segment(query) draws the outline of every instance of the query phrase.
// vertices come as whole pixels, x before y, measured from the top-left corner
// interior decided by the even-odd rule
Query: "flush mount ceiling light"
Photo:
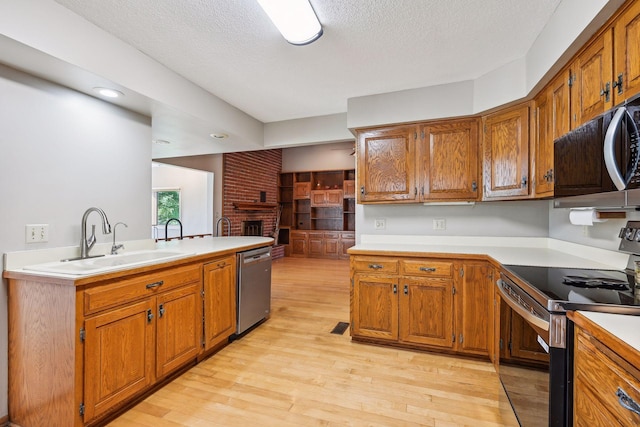
[[[105,97],[112,98],[116,98],[124,96],[125,95],[121,92],[117,90],[108,88],[100,87],[94,87],[93,90],[97,92],[99,94]]]
[[[308,0],[257,0],[260,5],[283,36],[290,43],[296,45],[305,45],[311,43],[319,38],[323,33],[322,27],[311,5]]]

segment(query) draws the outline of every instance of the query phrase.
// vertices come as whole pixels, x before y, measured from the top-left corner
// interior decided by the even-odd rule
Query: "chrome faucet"
[[[118,250],[120,249],[124,249],[124,245],[120,244],[116,245],[116,230],[118,225],[124,225],[126,229],[127,228],[128,228],[127,224],[122,222],[119,222],[114,225],[113,230],[113,242],[111,250],[111,255],[116,255]]]
[[[181,221],[177,218],[170,218],[165,224],[165,241],[167,241],[169,240],[167,232],[168,232],[168,226],[170,222],[175,221],[179,224],[180,230],[180,240],[184,239],[183,238],[183,230]]]
[[[108,221],[107,217],[105,213],[101,208],[92,207],[86,210],[82,218],[81,229],[81,244],[80,242],[81,252],[80,259],[90,258],[89,252],[96,242],[95,231],[95,225],[92,225],[92,230],[91,235],[88,239],[86,236],[86,229],[87,221],[88,217],[91,212],[96,212],[101,215],[102,222],[103,234],[107,234],[111,233],[111,227]]]
[[[224,217],[220,217],[216,223],[216,236],[218,236],[218,229],[221,221],[222,223],[223,219],[226,223],[227,225],[227,235],[230,236],[231,234],[231,223],[230,218],[222,216]]]

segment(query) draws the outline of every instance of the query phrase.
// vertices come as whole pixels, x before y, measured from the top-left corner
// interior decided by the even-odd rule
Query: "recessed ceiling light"
[[[108,88],[100,87],[95,87],[94,90],[95,91],[99,94],[105,97],[112,98],[117,98],[125,95],[123,93],[117,90]]]
[[[157,144],[162,144],[167,145],[171,143],[170,141],[162,139],[157,139],[152,141]]]
[[[215,139],[223,139],[228,138],[229,135],[225,133],[222,133],[218,132],[216,133],[211,133],[210,136]]]

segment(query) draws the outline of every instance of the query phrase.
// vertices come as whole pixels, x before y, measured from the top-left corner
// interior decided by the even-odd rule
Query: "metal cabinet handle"
[[[163,281],[160,281],[152,283],[146,285],[146,288],[149,289],[155,288],[163,285]]]
[[[604,85],[606,86],[601,90],[600,95],[601,96],[605,96],[605,100],[607,103],[610,99],[610,82],[608,82]]]
[[[159,308],[159,316],[160,318],[163,317],[163,316],[165,312],[165,309],[162,303],[161,305],[160,303]]]
[[[394,284],[393,287],[393,294],[397,294],[397,284]]]
[[[631,411],[636,414],[640,415],[640,405],[633,400],[626,392],[619,387],[617,390],[616,395],[618,399],[619,404],[626,409]]]
[[[473,192],[477,191],[478,187],[476,181],[473,181],[472,184],[472,191],[475,191]]]
[[[616,86],[618,89],[618,95],[621,95],[623,92],[623,73],[621,73],[617,76],[617,80],[613,82],[612,86],[615,90]]]
[[[362,196],[363,195],[365,194],[365,187],[363,186],[362,185],[360,191]]]
[[[527,186],[527,184],[528,180],[526,176],[524,176],[521,181],[521,187],[523,187],[523,188]]]
[[[404,285],[404,290],[403,290],[405,295],[408,295],[408,286],[406,285]]]
[[[147,312],[147,317],[148,323],[151,323],[153,318],[154,317],[152,312],[151,309],[148,309]]]
[[[383,267],[382,265],[378,264],[369,264],[368,268],[369,267],[371,269],[376,269],[374,270],[382,269]]]
[[[438,269],[431,267],[420,267],[419,270],[425,272],[434,272]]]

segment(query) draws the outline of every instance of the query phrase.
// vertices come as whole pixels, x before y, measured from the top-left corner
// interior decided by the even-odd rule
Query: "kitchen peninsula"
[[[24,427],[46,425],[50,419],[67,426],[99,425],[131,402],[223,347],[236,330],[236,253],[273,244],[273,239],[261,237],[221,237],[156,243],[152,240],[125,242],[126,251],[160,250],[185,253],[182,257],[130,266],[125,265],[92,274],[65,274],[29,270],[30,266],[74,256],[77,247],[10,253],[6,254],[4,276],[9,282],[10,404],[12,421]],[[95,253],[106,253],[108,245],[94,247]]]

